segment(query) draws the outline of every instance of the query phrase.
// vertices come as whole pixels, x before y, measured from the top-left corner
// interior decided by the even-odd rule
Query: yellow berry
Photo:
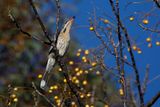
[[[80,72],[77,72],[76,75],[79,76],[80,76]]]
[[[77,78],[75,81],[76,84],[79,84],[79,80]]]
[[[85,60],[87,58],[84,56],[83,55],[82,60]]]
[[[75,75],[72,79],[72,81],[76,80],[77,78]]]
[[[85,53],[87,56],[89,54],[89,50],[85,50],[84,54]]]
[[[44,76],[41,74],[39,74],[38,77],[40,79]]]
[[[11,106],[11,102],[8,102],[8,106]]]
[[[52,93],[52,90],[50,89],[49,88],[48,93]]]
[[[138,46],[134,45],[132,46],[133,50],[136,50],[138,48],[136,47]]]
[[[88,103],[87,105],[86,103],[85,107],[89,107]]]
[[[60,68],[57,70],[62,71],[62,69]]]
[[[12,93],[11,98],[15,98],[16,96],[17,95],[13,94]]]
[[[151,42],[151,38],[149,37],[147,38],[146,39],[147,42]]]
[[[13,101],[14,102],[18,102],[18,98],[14,98]]]
[[[160,42],[158,40],[156,43],[157,46],[160,46]]]
[[[129,20],[132,21],[134,20],[134,17],[130,17]]]
[[[65,83],[68,81],[65,79],[62,81]]]
[[[76,73],[78,70],[79,72],[79,68],[75,68]]]
[[[83,49],[78,49],[78,52],[81,52],[82,50]]]
[[[85,79],[82,84],[85,85],[87,85],[87,81]]]
[[[96,62],[92,62],[91,64],[92,66],[96,66],[97,63]]]
[[[100,71],[96,71],[96,74],[99,75],[100,75]]]
[[[60,103],[61,102],[60,98],[59,100],[57,95],[56,98],[57,96],[56,103]]]
[[[76,55],[76,56],[80,56],[80,55],[79,51]]]
[[[91,71],[94,69],[90,68],[88,69]]]
[[[137,51],[139,55],[140,54],[143,52],[140,50]]]
[[[57,98],[58,100],[58,96],[54,96],[55,101]]]
[[[106,24],[110,23],[109,22],[109,20],[105,19],[103,22]]]
[[[92,95],[89,93],[88,92],[87,97],[90,97]]]
[[[80,98],[84,98],[84,95],[82,94],[81,93]]]
[[[19,89],[16,87],[15,86],[14,91],[17,91]]]
[[[83,71],[87,74],[88,74],[88,70]]]
[[[104,107],[110,107],[108,105],[104,105]]]
[[[69,61],[69,64],[72,65],[75,63],[73,61]]]
[[[144,23],[142,24],[148,24],[150,22],[146,19],[145,18],[142,22]]]
[[[50,90],[53,90],[55,88],[52,86],[51,85]]]
[[[80,70],[79,73],[82,74],[83,72],[83,70]]]
[[[92,25],[89,29],[91,30],[89,31],[93,31],[94,29],[94,27]]]
[[[70,103],[73,105],[77,104],[73,101]]]
[[[120,95],[124,95],[123,90],[124,89],[119,89],[119,93]]]
[[[84,59],[83,62],[87,62],[87,59]]]

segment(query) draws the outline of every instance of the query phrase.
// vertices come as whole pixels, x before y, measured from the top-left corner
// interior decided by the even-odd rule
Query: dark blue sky
[[[140,75],[141,81],[143,81],[147,64],[150,64],[149,79],[150,83],[148,83],[148,84],[145,96],[145,102],[149,101],[159,90],[160,92],[160,78],[158,78],[154,80],[153,79],[159,75],[160,75],[160,46],[155,46],[155,41],[160,41],[160,38],[158,34],[149,32],[143,30],[137,25],[137,21],[133,21],[133,22],[129,21],[129,16],[134,16],[136,20],[141,21],[144,19],[148,19],[149,20],[149,24],[145,26],[148,26],[153,27],[158,21],[160,18],[158,14],[160,13],[160,9],[156,9],[155,4],[151,2],[146,2],[138,4],[134,4],[130,5],[125,9],[124,7],[126,6],[127,2],[134,1],[136,0],[120,0],[120,6],[121,18],[127,29],[132,40],[134,40],[137,46],[138,45],[142,50],[142,54],[137,54],[137,52],[134,52],[136,59],[137,64]],[[96,37],[93,32],[89,31],[89,27],[88,18],[93,16],[93,11],[95,7],[96,12],[96,16],[104,18],[109,19],[108,16],[114,17],[113,16],[113,15],[110,4],[109,4],[108,0],[63,0],[64,4],[62,4],[64,8],[63,7],[64,13],[65,13],[69,16],[73,16],[74,15],[76,16],[75,25],[72,29],[73,32],[77,34],[76,37],[79,41],[82,47],[85,49],[93,48],[101,44],[99,40]],[[153,47],[152,48],[148,48],[147,46],[147,42],[144,40],[148,37],[152,37],[152,43]],[[127,70],[127,74],[131,77],[133,77],[132,75],[134,74],[133,70]],[[160,100],[153,106],[155,107],[159,107],[160,105]],[[146,12],[147,13],[149,12],[153,15],[146,16]]]

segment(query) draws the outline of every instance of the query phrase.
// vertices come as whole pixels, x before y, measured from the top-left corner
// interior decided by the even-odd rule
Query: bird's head
[[[68,21],[67,20],[63,27],[61,31],[61,33],[65,34],[69,33],[72,25],[75,18],[75,16],[71,17]]]

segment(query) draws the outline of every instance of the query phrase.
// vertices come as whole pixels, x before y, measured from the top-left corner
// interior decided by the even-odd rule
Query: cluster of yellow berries
[[[149,20],[147,19],[143,19],[142,22],[144,24],[148,24],[149,22]],[[135,18],[132,16],[130,17],[129,18],[130,21],[134,21]]]
[[[141,54],[142,52],[142,50],[135,45],[133,45],[132,48],[135,52],[136,50],[138,54]]]
[[[53,90],[57,90],[58,88],[58,86],[57,85],[53,85],[52,87],[51,85],[48,91],[50,93],[54,92],[53,91]]]
[[[151,40],[151,38],[149,36],[148,38],[146,38],[147,43],[148,41],[148,47],[152,47]],[[157,40],[155,44],[158,46],[160,46],[160,42],[158,41]]]
[[[11,94],[10,97],[12,100],[12,101],[8,103],[8,106],[11,106],[11,102],[17,103],[18,101],[17,95],[15,94]]]
[[[77,54],[75,55],[80,56],[81,55],[82,49],[78,49]],[[84,54],[87,55],[90,53],[89,50],[84,50]]]
[[[152,47],[151,38],[149,36],[147,39],[146,37],[146,42],[148,42],[148,47],[151,48]]]
[[[95,106],[87,104],[86,103],[85,107],[95,107]]]
[[[13,102],[18,102],[18,99],[16,95],[17,94],[13,94],[10,96],[13,100]]]
[[[124,94],[123,89],[119,89],[119,93],[122,97]]]
[[[55,101],[58,106],[62,105],[61,104],[61,101],[59,97],[56,95],[55,94],[54,99]]]
[[[86,56],[83,56],[82,59],[83,62],[87,62],[87,60]]]

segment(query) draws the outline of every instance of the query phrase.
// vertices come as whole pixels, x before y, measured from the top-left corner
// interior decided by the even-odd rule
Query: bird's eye
[[[66,30],[66,27],[63,31],[64,34]]]

